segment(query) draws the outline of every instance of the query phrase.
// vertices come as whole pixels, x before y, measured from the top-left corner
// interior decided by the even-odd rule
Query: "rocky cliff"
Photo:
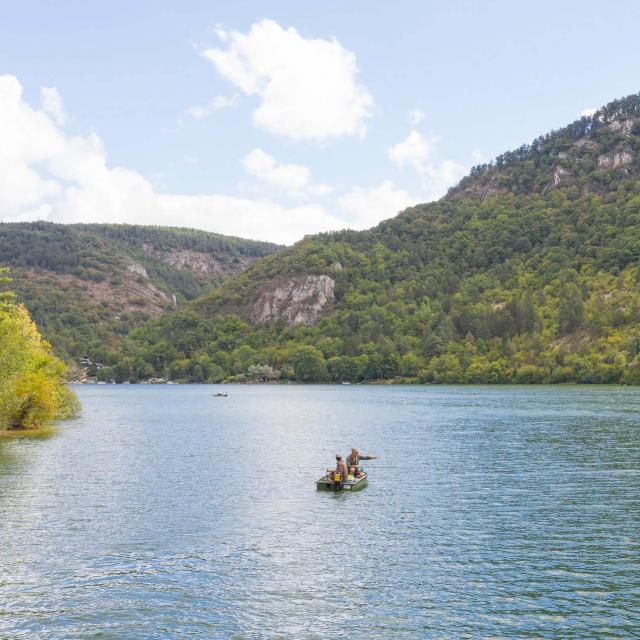
[[[261,257],[277,250],[276,245],[227,237],[196,230],[118,225],[61,225],[43,222],[12,224],[0,223],[0,265],[10,267],[14,288],[20,300],[24,302],[46,337],[65,359],[74,359],[89,352],[91,346],[117,343],[132,329],[148,319],[157,317],[214,288],[230,276],[241,273]]]
[[[264,286],[259,293],[259,298],[248,305],[248,316],[252,323],[263,323],[281,320],[290,326],[301,325],[313,325],[318,322],[326,305],[333,301],[335,284],[334,279],[327,275],[306,275],[286,278],[280,278]]]

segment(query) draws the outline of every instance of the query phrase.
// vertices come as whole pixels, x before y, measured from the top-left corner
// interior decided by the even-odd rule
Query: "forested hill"
[[[261,261],[212,292],[131,332],[122,350],[108,355],[111,366],[100,373],[108,378],[137,380],[152,375],[195,381],[231,379],[368,380],[401,378],[431,382],[640,382],[640,269],[640,98],[636,95],[607,105],[597,113],[476,169],[441,201],[411,208],[369,231],[312,236]]]
[[[483,196],[507,193],[527,194],[536,193],[547,193],[550,189],[573,186],[580,192],[606,193],[623,178],[637,178],[640,171],[640,94],[634,94],[623,99],[612,102],[598,110],[591,116],[585,116],[565,127],[538,137],[530,144],[526,144],[515,150],[501,154],[491,163],[476,166],[450,193],[466,196]]]
[[[0,224],[0,266],[10,267],[14,287],[19,299],[24,302],[44,334],[53,344],[58,354],[71,361],[91,351],[97,360],[104,352],[104,347],[114,348],[132,328],[212,289],[228,277],[246,269],[258,259],[278,249],[277,245],[228,237],[196,230],[143,226],[87,224],[63,225],[44,222]]]

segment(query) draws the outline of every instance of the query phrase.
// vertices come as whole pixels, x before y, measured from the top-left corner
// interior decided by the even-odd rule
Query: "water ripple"
[[[370,639],[475,638],[636,638],[640,624],[640,391],[620,388],[362,387],[232,387],[226,400],[213,399],[211,386],[81,388],[85,418],[63,425],[59,434],[48,440],[7,442],[0,448],[0,638],[188,638],[321,640],[349,635]],[[315,493],[314,482],[338,451],[353,444],[383,456],[367,465],[372,474],[368,488],[351,495]]]

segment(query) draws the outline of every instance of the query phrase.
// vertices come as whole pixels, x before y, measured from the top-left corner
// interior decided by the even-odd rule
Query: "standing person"
[[[361,460],[368,460],[377,459],[377,456],[367,455],[361,455],[358,449],[352,447],[351,452],[347,458],[347,467],[354,467],[357,473],[359,470],[359,465]]]

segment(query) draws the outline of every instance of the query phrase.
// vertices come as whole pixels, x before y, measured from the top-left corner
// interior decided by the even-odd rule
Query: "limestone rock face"
[[[168,265],[177,269],[190,271],[196,274],[217,274],[222,275],[234,273],[238,273],[245,270],[251,264],[255,262],[256,258],[244,256],[237,256],[234,261],[226,262],[222,262],[215,257],[206,253],[187,249],[172,249],[161,251],[155,249],[147,244],[143,244],[142,248],[145,253],[149,254]]]
[[[634,124],[634,120],[630,118],[626,119],[620,120],[615,120],[610,123],[609,127],[613,130],[618,132],[625,136],[630,136],[633,129]]]
[[[571,174],[565,167],[558,165],[555,168],[553,178],[553,186],[556,187],[562,180],[566,176]]]
[[[598,156],[598,169],[613,169],[630,164],[633,160],[632,154],[626,151],[621,151],[617,152]]]
[[[132,262],[127,265],[127,269],[132,273],[139,275],[145,278],[149,278],[145,267],[136,262]]]
[[[254,323],[262,323],[282,320],[288,325],[314,325],[320,320],[324,307],[334,299],[335,280],[327,275],[305,275],[279,279],[263,289],[257,300],[250,305],[249,312],[249,318]]]

